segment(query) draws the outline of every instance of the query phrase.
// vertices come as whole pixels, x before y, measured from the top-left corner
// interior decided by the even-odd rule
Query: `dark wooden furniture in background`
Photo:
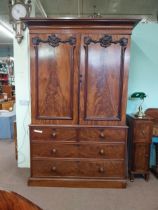
[[[2,92],[7,94],[7,98],[10,99],[12,99],[12,86],[10,85],[3,85],[2,88]]]
[[[5,101],[0,103],[0,110],[8,110],[12,111],[15,101],[11,100],[9,101]]]
[[[42,209],[29,200],[18,194],[14,192],[4,191],[5,190],[0,190],[0,210],[42,210]]]
[[[126,163],[126,139],[127,135],[126,116],[127,86],[129,55],[130,42],[131,32],[137,21],[128,19],[124,20],[86,19],[26,19],[25,21],[29,27],[30,34],[31,76],[31,101],[32,119],[30,127],[31,153],[31,175],[27,184],[37,186],[58,186],[81,187],[110,187],[121,188],[126,187],[127,168]]]
[[[9,84],[8,83],[9,78],[8,80],[8,74],[4,72],[1,72],[0,70],[0,86],[5,84]]]
[[[153,137],[158,137],[158,108],[151,108],[147,109],[145,113],[146,113],[146,115],[152,118],[153,124]],[[158,179],[158,143],[156,142],[154,142],[155,148],[155,149],[156,165],[155,165],[151,167],[151,170]]]
[[[134,176],[135,174],[140,175],[138,174],[144,175],[146,181],[147,180],[149,179],[149,169],[150,151],[150,147],[152,135],[152,128],[153,123],[152,122],[152,118],[147,116],[143,118],[138,118],[133,115],[127,115],[127,123],[129,127],[128,138],[128,152],[129,160],[128,158],[129,166],[129,172],[130,180],[132,181],[134,180]]]

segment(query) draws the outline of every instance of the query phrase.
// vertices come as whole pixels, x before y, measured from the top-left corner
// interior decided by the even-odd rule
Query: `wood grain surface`
[[[28,184],[34,186],[102,187],[111,187],[122,188],[126,187],[127,171],[127,157],[126,140],[127,136],[126,115],[128,73],[128,67],[130,55],[130,42],[132,29],[138,20],[130,19],[123,20],[113,19],[42,19],[25,19],[26,24],[29,26],[30,42],[31,92],[31,117],[30,134],[31,156],[31,172]]]
[[[14,192],[4,191],[5,190],[0,190],[0,210],[42,210],[41,208],[36,205],[32,202],[20,195]]]

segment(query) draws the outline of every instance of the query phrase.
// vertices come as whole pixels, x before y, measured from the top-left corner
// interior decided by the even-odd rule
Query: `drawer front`
[[[70,140],[76,140],[77,136],[77,130],[74,128],[57,128],[46,126],[31,126],[30,129],[30,134],[31,140],[43,140],[41,141],[48,140],[61,140],[65,141]]]
[[[64,128],[57,128],[49,126],[31,126],[30,129],[30,134],[31,140],[43,140],[41,141],[47,140],[51,140],[56,141],[54,140],[69,141],[74,141],[78,140],[83,141],[104,141],[109,142],[113,141],[124,142],[126,139],[126,129],[122,128],[121,129],[115,128],[68,128],[70,127]]]
[[[118,177],[122,178],[125,176],[124,167],[124,161],[93,161],[75,160],[77,161],[71,160],[49,160],[51,159],[44,160],[40,159],[42,160],[33,160],[32,163],[32,176],[35,177],[65,177],[94,177],[109,177],[113,178]]]
[[[38,143],[37,141],[31,144],[32,154],[33,157],[46,157],[73,158],[96,158],[115,159],[124,159],[125,155],[125,144],[123,143],[109,143],[111,144],[105,143],[90,143],[92,144],[84,143],[56,143],[52,142],[46,143]]]
[[[151,138],[152,132],[151,134],[152,128],[151,129],[152,124],[148,123],[144,123],[138,122],[135,124],[134,131],[134,141],[147,142],[151,143],[149,142],[151,142]]]
[[[126,140],[126,129],[120,128],[122,129],[114,128],[83,128],[81,129],[80,130],[80,135],[79,133],[80,140],[103,141],[121,141],[121,142]]]

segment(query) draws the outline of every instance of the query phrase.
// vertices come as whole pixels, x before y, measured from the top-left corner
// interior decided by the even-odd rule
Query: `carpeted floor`
[[[0,141],[0,188],[14,191],[29,199],[38,205],[45,210],[158,210],[158,180],[151,174],[149,182],[144,181],[144,179],[140,178],[137,179],[133,182],[128,182],[128,185],[126,189],[95,189],[61,188],[55,188],[27,187],[27,179],[29,176],[29,169],[21,169],[17,168],[15,158],[15,152],[14,143],[9,141],[4,141]]]

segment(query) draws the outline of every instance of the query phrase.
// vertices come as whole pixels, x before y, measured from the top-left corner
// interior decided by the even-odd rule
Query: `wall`
[[[129,82],[128,95],[136,91],[144,91],[148,96],[145,100],[144,104],[144,108],[151,107],[158,107],[158,38],[157,40],[158,32],[158,24],[151,23],[153,24],[138,24],[133,31],[131,49],[131,57],[129,77]],[[29,50],[28,48],[29,44],[28,37],[28,33],[26,30],[25,34],[25,38],[19,46],[15,39],[14,42],[15,69],[16,96],[17,110],[17,127],[18,149],[18,167],[29,167],[30,163],[29,154],[30,156],[29,143],[28,126],[30,123],[31,118],[30,115],[30,99],[29,60]],[[133,101],[128,100],[127,113],[131,113],[135,112],[138,104],[140,103],[139,100]]]
[[[2,46],[1,44],[0,49],[0,57],[5,57],[9,56],[13,57],[13,46],[12,45],[8,46]]]
[[[132,35],[131,54],[130,70],[129,75],[128,93],[129,97],[133,92],[139,91],[144,91],[147,95],[147,99],[146,97],[143,104],[143,108],[145,109],[149,107],[158,107],[158,37],[158,24],[154,23],[150,23],[146,24],[140,23],[135,28]],[[139,98],[138,100],[128,100],[127,113],[134,113],[140,103],[140,102]]]
[[[145,98],[143,105],[144,110],[150,107],[151,108],[158,108],[158,38],[157,40],[158,34],[158,24],[155,23],[143,24],[142,23],[137,25],[133,31],[132,37],[131,52],[131,57],[129,77],[128,90],[128,96],[129,96],[134,92],[138,91],[142,91],[146,93],[147,94],[147,98]],[[139,99],[137,100],[128,100],[127,113],[135,113],[137,110],[139,103],[140,105],[140,101]],[[150,166],[155,164],[155,157],[154,146],[152,143],[151,147]],[[154,141],[158,141],[157,137],[152,139]]]
[[[18,44],[16,39],[14,39],[14,58],[15,78],[15,82],[16,102],[16,112],[17,132],[18,152],[18,166],[21,167],[29,167],[30,165],[30,154],[29,149],[30,151],[29,140],[29,131],[28,126],[31,122],[30,117],[31,116],[30,111],[30,85],[29,57],[28,30],[26,30],[25,33],[25,37],[20,45]]]
[[[15,76],[15,80],[16,102],[16,115],[17,129],[18,159],[18,167],[30,167],[30,152],[29,131],[29,125],[31,121],[31,117],[30,98],[30,67],[29,56],[30,58],[29,49],[29,41],[28,30],[27,28],[24,32],[24,38],[21,43],[22,44],[18,44],[16,39],[14,37],[14,58]],[[32,9],[31,16],[34,17],[35,15],[35,8],[33,3],[32,5]]]

